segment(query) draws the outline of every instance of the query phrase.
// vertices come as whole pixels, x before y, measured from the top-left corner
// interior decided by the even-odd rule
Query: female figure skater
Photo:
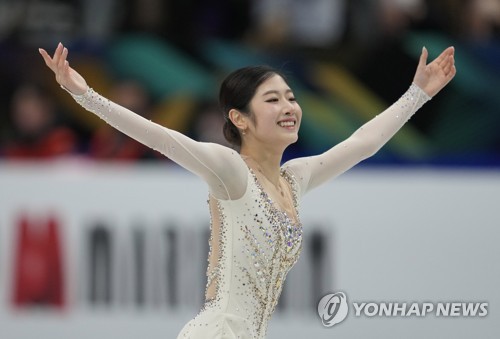
[[[274,70],[263,66],[242,68],[232,73],[222,83],[220,91],[220,104],[225,118],[224,135],[240,152],[217,144],[197,142],[180,133],[154,123],[112,102],[93,91],[76,71],[67,62],[68,50],[60,43],[51,58],[44,49],[39,50],[46,64],[55,74],[57,82],[72,95],[78,103],[124,133],[163,154],[200,177],[208,184],[211,219],[210,251],[208,256],[206,300],[201,312],[185,325],[177,338],[211,339],[216,338],[264,338],[269,320],[276,306],[286,275],[297,260],[301,249],[302,229],[298,213],[299,199],[313,188],[349,169],[381,148],[425,102],[438,93],[456,75],[453,46],[445,50],[438,58],[427,65],[427,49],[423,49],[412,84],[398,101],[361,127],[349,138],[322,154],[292,160],[280,165],[284,148],[297,141],[302,111],[284,77]]]

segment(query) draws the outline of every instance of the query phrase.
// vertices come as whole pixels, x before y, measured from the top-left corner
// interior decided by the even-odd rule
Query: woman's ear
[[[237,128],[241,131],[245,131],[247,129],[248,125],[247,116],[243,114],[238,110],[234,109],[231,109],[228,114],[229,118],[235,126]]]

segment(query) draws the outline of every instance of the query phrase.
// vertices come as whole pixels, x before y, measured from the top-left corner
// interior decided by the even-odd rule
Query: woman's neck
[[[267,150],[263,149],[255,150],[243,147],[240,151],[241,156],[247,163],[251,168],[260,172],[272,183],[277,186],[279,181],[280,173],[281,168],[280,168],[282,156],[282,152],[274,152]]]

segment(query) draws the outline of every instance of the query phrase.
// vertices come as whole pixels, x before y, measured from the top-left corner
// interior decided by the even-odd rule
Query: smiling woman
[[[280,93],[277,88],[284,88],[285,92],[285,100],[295,101],[292,91],[286,83],[286,80],[283,74],[267,66],[258,66],[254,67],[247,67],[237,70],[228,76],[224,81],[221,86],[219,97],[219,102],[225,118],[224,133],[226,140],[239,149],[242,145],[242,136],[245,136],[249,123],[256,125],[257,121],[254,110],[254,105],[264,102],[271,103],[278,103]],[[274,82],[268,84],[264,88],[260,88],[263,83],[267,83],[268,80]]]
[[[67,60],[68,50],[59,44],[52,58],[41,48],[41,53],[48,67],[55,73],[57,82],[70,93],[78,103],[124,133],[163,154],[200,177],[208,184],[211,221],[210,251],[208,257],[206,299],[202,311],[182,329],[178,338],[265,338],[268,323],[276,307],[286,275],[298,259],[302,246],[302,228],[298,211],[300,198],[310,190],[329,179],[339,175],[374,153],[388,141],[421,106],[444,87],[455,75],[454,48],[448,48],[434,61],[427,65],[427,52],[424,48],[413,82],[408,90],[398,101],[360,128],[349,138],[320,155],[295,159],[281,165],[283,151],[298,138],[302,111],[284,77],[272,69],[262,66],[244,68],[231,73],[221,85],[220,104],[226,120],[224,131],[226,138],[239,148],[239,152],[217,144],[197,142],[180,133],[152,122],[104,98],[92,90],[78,73],[70,67]]]
[[[237,136],[235,146],[241,147],[240,154],[250,156],[254,156],[256,152],[251,148],[258,148],[261,155],[271,156],[263,153],[282,154],[285,148],[297,141],[302,111],[286,81],[282,75],[268,67],[259,66],[257,67],[240,69],[228,76],[221,87],[221,98],[239,96],[238,90],[234,91],[233,95],[228,95],[228,84],[233,83],[232,79],[236,78],[244,90],[252,89],[250,99],[241,105],[223,105],[231,108],[224,112],[227,123],[234,131],[239,133],[239,139]],[[260,74],[258,81],[245,83],[253,78],[250,74]],[[283,135],[283,131],[292,132]]]

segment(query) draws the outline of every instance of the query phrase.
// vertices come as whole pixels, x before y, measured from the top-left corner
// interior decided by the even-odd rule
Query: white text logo
[[[341,292],[338,292],[333,294],[329,294],[325,296],[319,301],[318,306],[318,313],[325,327],[330,327],[344,320],[348,313],[348,308],[347,299],[345,294]]]
[[[484,317],[488,315],[489,302],[413,302],[409,303],[405,302],[352,302],[351,305],[353,310],[352,314],[356,317],[425,317],[429,315],[436,317]],[[318,303],[318,313],[324,326],[330,327],[343,321],[347,316],[349,309],[346,295],[342,292],[338,292],[325,295]]]
[[[353,305],[356,317],[363,315],[368,317],[381,316],[393,317],[398,316],[407,317],[411,316],[424,317],[428,314],[431,313],[438,317],[456,317],[460,316],[469,317],[476,317],[474,316],[485,317],[488,313],[488,303],[482,302],[470,303],[460,302],[450,302],[433,304],[429,302],[419,303],[383,303],[385,302],[376,303],[372,302],[368,303],[358,303],[354,302]]]

